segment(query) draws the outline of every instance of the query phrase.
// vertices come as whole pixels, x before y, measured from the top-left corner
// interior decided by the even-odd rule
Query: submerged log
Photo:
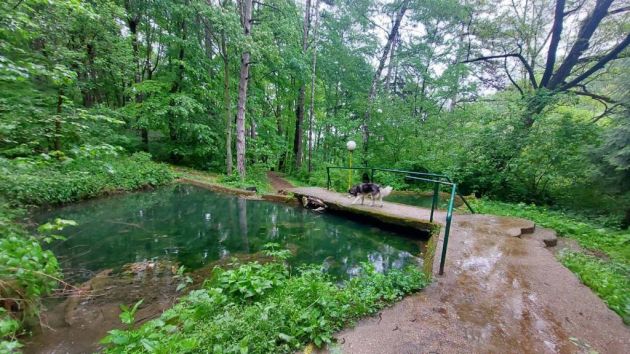
[[[309,196],[302,196],[302,204],[304,208],[311,209],[315,211],[322,212],[327,208],[327,206],[321,199]]]

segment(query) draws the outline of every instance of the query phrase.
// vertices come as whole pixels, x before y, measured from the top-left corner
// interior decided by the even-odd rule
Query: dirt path
[[[434,283],[418,294],[409,297],[373,317],[362,320],[353,328],[336,334],[338,348],[330,352],[357,353],[589,353],[595,351],[601,353],[630,353],[630,329],[587,287],[580,283],[574,274],[560,264],[550,250],[546,248],[541,240],[550,230],[538,229],[533,234],[516,237],[515,229],[528,229],[532,223],[525,220],[485,215],[455,215],[449,243],[445,275],[435,277]],[[395,212],[398,207],[403,215],[411,211],[405,206],[385,205],[385,212]],[[435,257],[434,270],[438,269],[439,257]],[[441,254],[440,241],[436,255]],[[438,222],[444,219],[440,212]]]
[[[275,193],[279,193],[279,192],[288,190],[289,189],[294,187],[294,186],[283,178],[276,172],[271,171],[267,172],[267,177],[269,181],[272,186]]]
[[[338,333],[337,338],[344,353],[458,353],[462,352],[489,353],[588,353],[594,350],[600,353],[630,353],[630,330],[596,295],[555,259],[554,255],[536,239],[508,236],[505,231],[513,226],[510,219],[480,215],[461,216],[457,215],[449,245],[445,276],[436,276],[436,282],[419,294],[409,297],[392,307],[381,312],[380,316],[363,320],[354,328]]]

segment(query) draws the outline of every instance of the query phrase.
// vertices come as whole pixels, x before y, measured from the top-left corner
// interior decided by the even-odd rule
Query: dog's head
[[[356,185],[354,186],[348,190],[348,194],[355,197],[359,194],[359,186]]]

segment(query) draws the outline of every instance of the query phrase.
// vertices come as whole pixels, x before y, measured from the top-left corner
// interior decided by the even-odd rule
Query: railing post
[[[455,195],[457,186],[453,184],[449,203],[447,212],[445,230],[444,238],[441,255],[439,271],[439,275],[443,275],[444,271],[445,262],[449,236],[452,217],[452,213]]]
[[[327,173],[327,190],[330,190],[331,185],[330,174],[330,167],[326,167]]]
[[[439,183],[435,182],[434,184],[434,188],[432,202],[431,210],[430,215],[430,222],[433,222],[434,216],[434,211],[437,206],[438,202],[439,188]]]
[[[370,181],[371,183],[375,183],[374,181],[374,177],[375,169],[373,168],[371,168],[371,172]]]
[[[458,192],[457,195],[461,196],[460,197],[467,207],[471,212],[473,214],[475,214],[475,212],[471,206],[470,206],[468,202],[461,193]]]

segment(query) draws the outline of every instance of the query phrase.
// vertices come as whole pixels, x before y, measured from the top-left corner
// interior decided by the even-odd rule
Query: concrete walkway
[[[526,220],[485,215],[455,214],[453,221],[446,265],[446,273],[442,276],[435,275],[434,282],[426,289],[382,311],[376,316],[362,320],[355,327],[336,334],[337,343],[330,352],[357,353],[592,353],[630,353],[630,329],[587,287],[581,284],[574,274],[561,265],[541,240],[549,234],[549,230],[533,228],[533,223]],[[396,214],[403,217],[428,220],[429,210],[387,202],[382,209],[368,206],[349,206],[351,201],[344,195],[317,188],[297,188],[290,190],[297,194],[308,194],[332,203],[359,210],[379,209],[378,213]],[[445,214],[440,212],[436,214],[436,222],[443,223]],[[439,256],[435,257],[433,270],[438,270]],[[441,254],[442,233],[436,254]]]

